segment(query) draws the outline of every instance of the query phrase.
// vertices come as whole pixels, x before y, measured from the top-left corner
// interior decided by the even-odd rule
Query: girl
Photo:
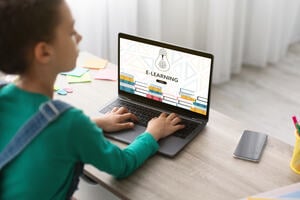
[[[104,138],[103,131],[111,132],[134,127],[134,123],[127,121],[135,121],[137,117],[124,108],[115,108],[106,115],[92,120],[80,110],[72,108],[63,113],[59,118],[49,125],[13,160],[0,171],[0,199],[69,199],[75,190],[71,186],[75,170],[74,166],[79,162],[92,164],[99,169],[111,174],[118,178],[127,177],[148,158],[156,152],[159,147],[157,141],[184,127],[180,123],[181,119],[173,113],[168,115],[164,113],[149,121],[146,131],[139,136],[133,143],[123,150],[114,145]],[[74,29],[74,21],[69,8],[64,0],[0,0],[0,70],[7,74],[18,74],[19,78],[16,82],[7,85],[0,89],[0,152],[4,149],[18,130],[38,109],[41,104],[53,98],[53,86],[58,73],[71,70],[75,65],[78,52],[77,45],[82,38]]]

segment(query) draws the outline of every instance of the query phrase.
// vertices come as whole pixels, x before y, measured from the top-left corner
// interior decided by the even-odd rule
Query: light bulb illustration
[[[161,71],[168,71],[170,69],[170,65],[167,57],[167,52],[166,50],[162,48],[162,49],[159,50],[159,54],[155,62],[156,67]]]

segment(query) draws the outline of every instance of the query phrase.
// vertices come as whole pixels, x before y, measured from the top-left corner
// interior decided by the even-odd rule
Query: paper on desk
[[[262,193],[258,194],[248,198],[247,200],[293,200],[300,199],[300,182],[298,183],[296,183],[278,188]]]
[[[117,70],[114,68],[107,68],[103,69],[100,69],[94,77],[95,79],[108,80],[113,80],[113,81],[117,80]]]
[[[79,77],[67,75],[67,79],[68,83],[78,83],[91,82],[91,77],[89,72],[86,72],[86,73]]]
[[[105,67],[107,65],[108,61],[104,59],[102,59],[94,55],[87,52],[80,52],[78,57],[76,65],[91,69],[101,69]]]
[[[296,191],[291,192],[281,195],[280,198],[288,199],[286,198],[293,199],[300,199],[300,188]]]
[[[87,72],[88,70],[89,72],[89,69],[80,67],[75,67],[74,69],[68,72],[64,72],[60,73],[63,75],[76,76],[78,77],[81,76]]]

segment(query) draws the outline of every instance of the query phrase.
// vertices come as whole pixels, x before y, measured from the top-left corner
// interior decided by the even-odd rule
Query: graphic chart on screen
[[[205,115],[207,111],[208,91],[209,86],[210,70],[211,60],[205,57],[181,52],[147,44],[121,39],[120,46],[120,90],[145,97],[153,100],[162,102]]]

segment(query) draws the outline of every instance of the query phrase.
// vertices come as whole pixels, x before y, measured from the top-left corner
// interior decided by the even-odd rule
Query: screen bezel
[[[163,109],[172,112],[174,112],[183,116],[188,116],[186,117],[197,119],[204,120],[208,121],[209,117],[210,105],[210,98],[212,79],[213,68],[213,64],[214,56],[209,53],[196,50],[182,47],[172,44],[149,39],[123,33],[119,33],[118,36],[118,80],[120,76],[120,42],[121,38],[143,43],[157,46],[178,51],[204,57],[211,59],[211,65],[209,81],[208,97],[206,115],[205,115],[171,105],[157,101],[141,96],[136,95],[120,90],[120,81],[118,81],[118,90],[118,94],[128,99],[134,99],[134,100],[152,107],[162,108],[163,104]]]

